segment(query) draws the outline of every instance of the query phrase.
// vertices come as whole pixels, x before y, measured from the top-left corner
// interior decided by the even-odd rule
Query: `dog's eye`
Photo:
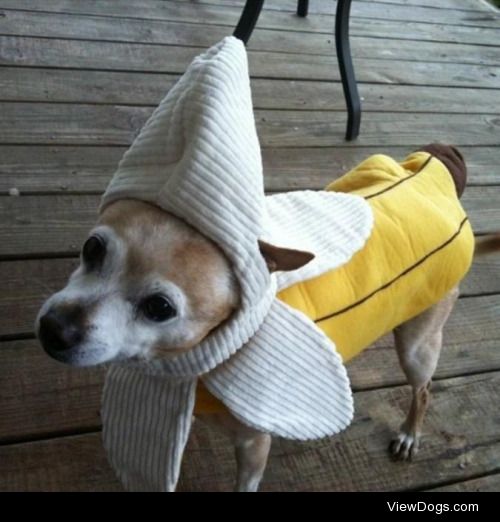
[[[159,294],[155,294],[146,298],[141,302],[140,307],[144,315],[149,319],[153,321],[160,322],[168,320],[176,315],[176,310],[165,296]]]
[[[98,268],[102,263],[106,254],[106,246],[104,240],[100,236],[94,235],[87,239],[83,246],[82,253],[82,257],[88,269],[91,270]]]

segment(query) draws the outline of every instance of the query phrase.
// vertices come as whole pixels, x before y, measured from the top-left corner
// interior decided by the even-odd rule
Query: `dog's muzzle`
[[[85,328],[84,323],[84,309],[80,306],[76,305],[64,306],[49,309],[39,320],[38,336],[45,351],[52,357],[62,362],[67,362],[69,358],[69,352],[83,341]]]

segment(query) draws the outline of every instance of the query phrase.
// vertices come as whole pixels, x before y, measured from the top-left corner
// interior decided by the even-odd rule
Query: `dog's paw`
[[[411,461],[418,451],[419,447],[419,436],[413,435],[403,432],[401,432],[392,440],[389,446],[389,451],[391,455],[394,460],[409,460]]]

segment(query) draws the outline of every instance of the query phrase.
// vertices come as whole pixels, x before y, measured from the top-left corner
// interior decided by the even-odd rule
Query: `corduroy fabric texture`
[[[354,252],[362,248],[373,225],[373,216],[369,206],[362,197],[348,194],[320,191],[297,191],[278,194],[266,197],[266,216],[262,239],[277,246],[313,252],[315,256],[313,260],[302,267],[293,271],[276,273],[277,287],[281,290],[301,281],[306,281],[346,263],[352,256]]]
[[[102,412],[104,445],[110,462],[124,486],[128,491],[174,491],[177,483],[182,456],[190,432],[195,396],[196,380],[176,378],[167,379],[162,375],[154,375],[134,366],[124,364],[112,366],[106,377]]]
[[[299,440],[317,439],[337,433],[349,424],[353,415],[353,403],[343,398],[351,394],[349,382],[340,357],[329,339],[306,316],[275,299],[269,314],[253,338],[250,346],[238,351],[233,357],[202,377],[205,386],[226,405],[233,415],[246,424],[264,432],[290,439]]]
[[[156,109],[121,161],[102,199],[101,209],[118,199],[133,198],[152,203],[183,219],[220,246],[230,260],[241,289],[241,307],[226,325],[189,352],[176,358],[161,370],[177,376],[197,375],[213,368],[248,340],[263,320],[271,304],[273,291],[268,270],[259,250],[257,241],[261,235],[264,210],[264,196],[261,153],[254,122],[246,52],[243,43],[234,37],[227,37],[195,59]]]
[[[248,424],[275,434],[300,439],[315,438],[336,433],[348,425],[352,418],[352,396],[346,371],[331,341],[304,315],[290,309],[276,300],[276,278],[270,276],[257,244],[274,209],[267,210],[264,197],[261,159],[252,108],[245,48],[236,38],[228,37],[193,61],[184,75],[161,103],[123,158],[103,198],[102,208],[121,198],[134,198],[150,202],[182,218],[220,246],[230,260],[241,291],[240,307],[233,316],[190,351],[166,361],[145,361],[112,367],[108,374],[103,397],[104,442],[112,464],[125,485],[130,489],[171,491],[175,488],[192,413],[197,378],[202,377],[234,414]],[[328,220],[328,227],[337,230],[338,246],[329,261],[316,266],[314,275],[347,261],[365,242],[371,232],[372,216],[369,206],[358,196],[332,194],[323,202],[338,219]],[[302,209],[313,208],[306,200],[319,199],[305,192]],[[326,237],[325,224],[318,220],[321,229],[316,236]],[[286,389],[290,399],[283,400]],[[244,404],[245,392],[250,399]]]

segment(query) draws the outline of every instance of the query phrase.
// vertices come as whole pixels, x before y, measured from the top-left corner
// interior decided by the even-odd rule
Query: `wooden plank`
[[[500,195],[497,187],[470,187],[462,201],[465,208],[468,214],[472,225],[476,233],[497,233],[500,223],[500,217],[497,213],[497,208],[500,212],[500,202],[496,198]]]
[[[58,259],[32,260],[0,263],[0,270],[2,285],[2,294],[0,300],[0,335],[7,336],[13,336],[21,334],[33,334],[34,322],[39,309],[45,299],[63,287],[72,271],[78,266],[78,259]]]
[[[36,38],[32,37],[0,36],[0,64],[24,66],[78,67],[159,72],[181,72],[192,57],[202,51],[203,47],[177,47],[170,49],[164,45],[120,42],[101,42]],[[498,66],[500,62],[500,49],[496,47],[455,43],[419,42],[417,46],[413,40],[389,40],[382,38],[372,38],[361,36],[352,36],[351,41],[352,52],[358,70],[358,59],[373,59],[413,61],[463,63]],[[269,69],[258,62],[273,59],[273,64],[279,71],[288,70],[288,76],[292,75],[293,71],[286,67],[288,63],[297,66],[310,60],[318,60],[309,54],[301,59],[300,55],[306,51],[299,45],[303,40],[292,45],[299,50],[294,55],[288,47],[287,56],[283,58],[279,42],[268,51],[249,50],[252,74],[260,73],[270,75]],[[325,49],[317,48],[315,54],[325,54],[330,60],[319,64],[333,70],[338,69],[332,42],[327,40]],[[292,34],[282,40],[288,44],[297,37]],[[411,64],[406,68],[411,72]],[[422,58],[431,56],[432,60]]]
[[[0,344],[1,378],[1,392],[0,441],[4,443],[14,440],[24,440],[35,437],[43,438],[76,430],[99,429],[101,423],[100,416],[100,399],[105,368],[83,368],[75,369],[61,364],[49,358],[35,340],[25,340]]]
[[[0,474],[0,491],[123,491],[108,463],[102,445],[100,432],[92,434],[66,437],[17,445],[0,447],[0,458],[2,462],[2,470]]]
[[[0,279],[2,283],[2,294],[0,298],[0,335],[11,336],[31,334],[33,330],[34,321],[39,308],[45,299],[65,285],[68,277],[78,264],[78,258],[69,259],[51,259],[6,261],[0,262]],[[480,258],[475,261],[468,275],[461,286],[461,294],[469,296],[475,296],[488,293],[500,293],[500,256],[491,255]],[[487,300],[484,309],[478,304],[478,311],[485,314],[485,329],[490,321],[494,324],[490,314],[499,312],[494,308],[490,309],[493,302]],[[91,224],[83,223],[82,228],[82,239],[86,236]],[[74,239],[77,244],[75,251],[76,256],[81,243]],[[69,232],[62,232],[64,236],[71,240]],[[469,321],[464,319],[464,328],[468,328]],[[480,321],[474,312],[475,320],[479,325]],[[26,238],[22,238],[21,243],[27,243]]]
[[[363,130],[352,146],[395,145],[419,144],[437,140],[462,145],[498,145],[499,141],[500,118],[495,115],[469,115],[449,114],[445,116],[438,114],[410,114],[406,117],[389,113],[365,113],[363,120]],[[343,136],[345,120],[326,111],[255,111],[257,127],[262,144],[267,147],[296,146],[330,146],[338,142],[338,138]]]
[[[19,197],[0,197],[0,234],[3,239],[0,245],[0,256],[5,259],[15,257],[77,254],[88,231],[95,221],[100,197],[91,195],[65,195],[35,196],[27,195]],[[476,233],[493,233],[498,231],[500,224],[500,194],[497,186],[469,187],[465,193],[462,201]]]
[[[0,200],[0,220],[7,230],[5,235],[10,245],[4,243],[0,248],[0,255],[37,255],[43,252],[78,254],[82,242],[96,218],[99,198],[95,196],[55,196],[43,196],[22,196],[20,197],[5,197]],[[36,244],[29,244],[34,239]]]
[[[482,294],[496,293],[500,293],[498,289],[500,286],[500,255],[487,255],[475,258],[472,266],[463,283],[460,285],[461,295],[466,296],[470,296]]]
[[[482,10],[492,9],[492,7],[487,0],[439,0],[439,4],[437,6],[435,0],[384,0],[384,3],[394,4],[408,6],[427,6],[440,9],[450,9],[473,10],[481,9]],[[373,0],[357,0],[364,2],[370,2]]]
[[[87,0],[83,2],[72,0],[2,0],[2,9],[25,9],[42,13],[62,13],[78,15],[89,15],[146,20],[155,20],[235,26],[242,11],[243,4],[239,1],[236,5],[227,3],[222,7],[211,2],[184,3],[147,0],[116,0],[102,3],[97,0]],[[405,22],[409,20],[420,23],[459,26],[486,27],[499,28],[498,17],[494,11],[479,10],[472,12],[458,10],[446,11],[419,6],[410,7],[393,5],[389,6],[383,3],[354,3],[351,9],[351,24],[359,18],[372,20]],[[310,16],[304,19],[294,16],[295,9],[290,13],[268,9],[264,10],[259,18],[259,26],[268,29],[329,32],[334,25],[335,6],[329,1],[329,5],[321,3],[311,9]]]
[[[455,3],[454,8],[450,9],[443,9],[442,1],[435,2],[430,6],[422,3],[411,5],[404,5],[383,0],[382,2],[364,1],[355,1],[351,7],[351,20],[357,17],[375,20],[384,20],[424,22],[430,24],[438,24],[458,26],[480,26],[496,28],[500,28],[500,18],[498,13],[491,9],[484,9],[480,2],[476,1],[465,9]],[[311,2],[310,14],[315,15],[333,15],[336,6],[327,0]],[[274,0],[273,4],[276,8],[280,0]]]
[[[384,0],[381,2],[367,2],[363,1],[352,4],[351,12],[351,16],[369,17],[374,19],[399,20],[401,21],[410,19],[419,22],[448,24],[455,25],[470,26],[500,27],[500,18],[497,12],[491,9],[486,9],[482,3],[477,1],[472,4],[466,4],[466,10],[462,10],[464,6],[458,4],[462,2],[455,2],[455,8],[446,10],[442,9],[442,0],[429,7],[422,3],[411,5],[400,5],[391,2],[389,7]],[[318,4],[318,9],[327,7],[327,2],[321,0]]]
[[[263,148],[263,157],[266,186],[267,190],[289,190],[293,188],[313,188],[320,189],[330,182],[332,178],[343,174],[374,153],[384,153],[401,160],[409,153],[418,148],[426,140],[422,140],[418,146],[400,147],[387,146],[373,147],[344,147],[304,149],[282,148]],[[496,184],[500,175],[497,159],[498,148],[473,147],[461,146],[460,149],[464,155],[468,166],[468,181],[475,184]]]
[[[500,472],[485,476],[440,487],[434,488],[429,491],[436,492],[500,492]]]
[[[9,143],[81,144],[98,145],[128,145],[138,133],[152,112],[152,108],[147,108],[123,106],[105,106],[62,104],[27,104],[5,103],[0,105],[0,112],[2,116],[0,123],[0,142]]]
[[[5,36],[0,36],[0,65],[5,65],[68,68],[72,70],[82,68],[87,69],[158,72],[182,74],[190,61],[202,51],[203,47],[182,47],[171,45],[155,45],[115,42],[86,41],[63,39]],[[213,41],[220,36],[216,35]]]
[[[341,491],[366,490],[388,491],[427,488],[439,483],[463,480],[481,473],[493,472],[498,469],[500,448],[496,418],[500,386],[500,377],[497,371],[489,374],[456,378],[439,382],[435,387],[430,409],[427,416],[424,443],[419,454],[411,464],[394,462],[388,458],[386,448],[392,429],[396,428],[408,406],[408,389],[403,387],[355,393],[356,411],[355,421],[345,432],[335,437],[308,443],[295,443],[275,439],[261,490]],[[0,490],[58,491],[118,490],[119,486],[106,462],[98,433],[0,447],[2,470],[0,477]],[[179,490],[229,490],[232,486],[234,475],[233,451],[226,438],[212,432],[200,423],[196,423],[186,451]]]
[[[18,188],[22,194],[33,192],[91,192],[98,193],[104,190],[127,147],[63,147],[41,146],[0,146],[0,155],[2,162],[0,169],[0,193],[5,194],[12,187]]]
[[[190,61],[205,49],[198,47],[183,47],[107,42],[99,42],[35,38],[0,36],[0,65],[32,66],[36,67],[81,68],[87,69],[182,74]],[[441,62],[417,62],[412,59],[384,59],[390,57],[398,58],[398,51],[394,48],[385,50],[386,57],[381,59],[363,58],[356,59],[356,74],[359,82],[393,84],[467,87],[482,88],[498,88],[500,84],[500,67],[485,55],[484,66],[476,55],[483,53],[472,53],[467,61],[479,60],[474,63],[460,64]],[[285,57],[282,52],[249,51],[249,67],[252,78],[269,78],[282,79],[336,81],[340,79],[336,56],[331,52],[325,55],[289,54]],[[438,56],[447,54],[433,51]],[[463,56],[469,56],[466,48]]]
[[[78,15],[8,10],[1,11],[4,16],[0,17],[0,35],[27,36],[149,43],[168,43],[180,45],[199,45],[206,47],[209,34],[211,44],[233,32],[242,9],[220,8],[204,5],[198,9],[188,8],[191,15],[184,20],[170,21],[153,18],[147,20],[86,15]],[[254,32],[249,45],[250,49],[269,50],[280,50],[284,52],[309,52],[313,54],[323,52],[332,42],[333,18],[326,16],[299,18],[294,15],[284,16],[280,12],[266,11]],[[364,18],[352,18],[350,25],[350,35],[386,39],[445,42],[494,46],[499,34],[497,28],[461,26],[423,23],[411,21],[375,20]],[[114,3],[99,3],[99,10]],[[282,40],[280,48],[276,47],[278,40]],[[174,12],[179,13],[177,3]],[[189,32],[188,24],[192,26]]]
[[[112,104],[140,106],[145,105],[156,106],[180,76],[170,74],[61,70],[33,68],[4,67],[0,76],[0,101]],[[471,88],[455,88],[451,95],[448,87],[417,86],[362,83],[359,87],[363,105],[363,112],[420,112],[459,113],[487,113],[496,110],[499,93],[495,90],[482,90],[478,96],[478,90]],[[255,109],[333,110],[345,112],[345,102],[340,82],[262,79],[255,78],[252,82],[252,96]]]
[[[366,146],[417,146],[437,140],[461,145],[499,146],[500,116],[493,114],[454,114],[412,113],[403,116],[398,113],[365,113],[363,120],[363,130],[358,139],[350,143],[344,141],[346,114],[341,112],[321,111],[255,110],[254,114],[261,145],[265,147],[328,147],[338,145],[355,147]],[[29,103],[5,103],[0,103],[0,144],[95,145],[130,145],[152,112],[153,108],[124,106]]]
[[[100,425],[100,397],[104,374],[104,368],[83,369],[66,367],[50,359],[35,340],[20,340],[0,343],[0,442],[16,441],[96,428]],[[500,303],[499,295],[460,299],[444,330],[444,347],[435,377],[438,380],[464,375],[500,370],[500,352],[498,348],[500,333],[496,327]],[[406,380],[399,366],[394,348],[392,335],[386,335],[347,366],[353,388],[358,391],[405,384]],[[33,317],[41,301],[34,295],[23,315]],[[7,307],[5,297],[0,306],[2,313]],[[26,294],[26,288],[22,287],[19,292]],[[8,319],[2,318],[2,328]],[[39,279],[34,282],[35,293]],[[9,317],[15,314],[10,312]]]
[[[105,147],[43,146],[32,145],[28,146],[0,146],[0,155],[2,162],[0,169],[0,194],[6,194],[10,188],[15,187],[24,195],[32,193],[100,193],[105,189],[126,147]],[[381,147],[346,147],[342,146],[318,148],[264,148],[262,152],[265,176],[265,183],[267,191],[278,191],[325,186],[337,176],[346,172],[371,155],[377,153],[384,153],[401,160],[417,146],[394,147],[389,145]],[[497,159],[499,148],[463,146],[459,148],[466,159],[468,167],[468,181],[474,184],[500,184],[500,170]]]
[[[408,19],[410,14],[413,15],[413,9],[422,7],[433,8],[431,12],[436,11],[451,10],[472,11],[476,13],[490,13],[494,7],[485,0],[439,0],[439,4],[434,0],[383,0],[379,2],[373,2],[373,0],[357,0],[357,3],[368,3],[377,5],[392,4],[390,8],[396,8],[403,13],[404,19]],[[267,0],[263,6],[264,10],[268,9],[295,12],[297,7],[297,0]],[[335,9],[334,4],[329,0],[315,0],[315,2],[310,2],[309,9],[309,13],[316,13],[320,14],[329,13],[334,13]],[[203,3],[224,6],[243,6],[245,0],[203,0]],[[192,0],[175,0],[188,3],[192,2]]]

